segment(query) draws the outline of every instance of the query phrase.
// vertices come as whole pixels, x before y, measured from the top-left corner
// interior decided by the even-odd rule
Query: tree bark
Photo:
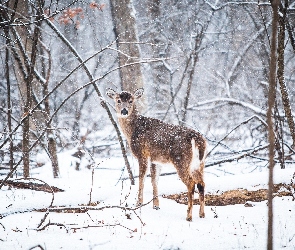
[[[20,89],[21,100],[21,104],[23,104],[23,114],[25,115],[29,112],[31,103],[31,93],[30,82],[32,79],[32,73],[29,78],[29,72],[30,68],[28,60],[24,57],[17,54],[17,49],[13,47],[14,57],[17,62],[16,76]],[[21,20],[28,15],[28,5],[27,1],[12,0],[8,2],[8,7],[12,10],[11,13],[4,13],[2,14],[7,21],[11,21],[15,18],[19,18]],[[23,123],[23,139],[22,143],[23,161],[23,175],[25,178],[29,177],[29,150],[28,152],[30,146],[29,139],[30,120],[29,117]],[[22,52],[26,51],[30,51],[32,48],[32,43],[30,39],[28,39],[27,29],[24,25],[20,25],[15,28],[11,29],[17,43],[19,47],[18,50]],[[19,43],[25,44],[25,47],[21,47]],[[20,41],[21,38],[24,41]]]
[[[170,97],[170,90],[169,92],[171,81],[171,73],[164,64],[162,60],[151,64],[150,65],[149,80],[151,84],[149,91],[155,100],[155,105],[153,105],[153,109],[158,110],[164,110],[168,106]],[[149,25],[148,30],[150,30],[148,38],[151,44],[148,51],[149,55],[153,58],[159,58],[167,56],[168,46],[164,43],[168,43],[163,39],[163,34],[161,33],[162,25],[160,21],[161,9],[161,0],[149,0],[147,8],[148,10]]]
[[[267,248],[269,250],[273,250],[273,170],[275,162],[274,163],[275,147],[275,138],[273,120],[273,111],[275,102],[276,92],[276,86],[277,52],[277,39],[278,17],[278,12],[279,0],[272,0],[271,3],[273,11],[272,26],[271,49],[270,64],[269,83],[268,104],[267,117],[268,129],[269,151],[269,180],[268,187],[269,185],[268,192],[268,225]]]
[[[34,29],[33,40],[31,50],[31,55],[30,66],[28,70],[28,76],[25,80],[26,84],[26,100],[24,108],[24,114],[28,114],[30,112],[32,101],[32,84],[34,76],[34,71],[36,59],[37,51],[37,47],[40,31],[41,21],[40,23],[41,15],[41,5],[39,11],[37,18],[37,23]],[[29,143],[30,118],[28,117],[29,118],[24,121],[23,128],[23,161],[24,167],[23,174],[24,178],[28,178],[30,176],[29,165],[30,160],[29,159],[29,155],[30,141]]]
[[[195,71],[196,64],[198,60],[198,56],[197,49],[199,48],[201,39],[202,39],[201,37],[203,36],[202,31],[200,34],[196,35],[195,41],[195,45],[193,50],[191,53],[189,60],[191,62],[192,60],[192,65],[189,72],[188,84],[184,101],[183,109],[181,111],[181,125],[185,125],[184,124],[186,121],[187,110],[190,96],[193,79]]]
[[[132,2],[129,0],[112,0],[110,2],[112,15],[114,23],[114,32],[117,39],[117,45],[119,62],[119,66],[138,61],[140,57],[140,51],[139,47],[137,43],[138,41],[137,37],[136,32],[135,14],[132,9]],[[137,89],[143,87],[143,80],[140,63],[134,65],[120,68],[121,88],[124,90],[133,92]]]
[[[292,147],[295,148],[295,125],[292,113],[289,97],[286,84],[285,82],[284,73],[284,64],[285,42],[286,22],[287,6],[288,8],[287,2],[289,1],[285,1],[285,6],[280,8],[281,11],[283,15],[279,17],[278,43],[278,62],[277,77],[279,82],[282,99],[284,110],[287,120],[291,135],[293,142]]]
[[[59,177],[59,166],[58,162],[57,153],[56,139],[55,132],[52,128],[51,123],[49,123],[46,129],[47,129],[47,141],[49,156],[51,161],[54,179]],[[48,86],[50,74],[51,66],[51,58],[50,53],[51,52],[44,48],[42,49],[41,50],[44,55],[44,49],[48,54],[48,65],[47,76],[46,73],[45,74],[46,70],[45,62],[42,63],[44,77],[46,77],[46,81],[43,85],[43,96],[47,96],[49,92],[48,90]],[[49,97],[47,97],[44,101],[44,107],[46,116],[45,118],[46,122],[49,120],[51,115],[50,112]]]
[[[8,50],[9,42],[9,38],[8,40],[9,34],[9,29],[7,28],[5,28],[5,34],[7,38],[6,40],[5,59],[5,71],[7,90],[7,123],[10,142],[9,143],[9,166],[11,171],[13,168],[13,141],[11,133],[12,131],[12,120],[11,116],[12,112],[11,101],[11,91],[10,86],[11,82],[10,82],[9,63],[9,48]]]

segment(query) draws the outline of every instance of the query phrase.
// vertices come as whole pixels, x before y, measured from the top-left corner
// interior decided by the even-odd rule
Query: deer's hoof
[[[205,218],[205,213],[200,213],[199,216],[201,218]]]
[[[155,205],[154,204],[153,209],[158,210],[160,209],[160,207]]]
[[[192,217],[190,216],[189,216],[185,219],[188,221],[192,221]]]

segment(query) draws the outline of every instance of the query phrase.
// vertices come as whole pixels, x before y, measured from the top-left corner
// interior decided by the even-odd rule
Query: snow
[[[122,171],[124,167],[124,161],[121,157],[102,159],[97,159],[98,164],[94,171],[92,187],[92,171],[82,167],[80,171],[76,171],[73,162],[72,152],[59,153],[61,176],[58,180],[52,177],[51,167],[48,161],[43,167],[32,169],[32,177],[40,179],[51,185],[64,189],[65,192],[54,193],[53,206],[77,207],[82,204],[87,205],[91,196],[91,202],[99,202],[96,208],[112,206],[101,210],[90,210],[86,213],[60,213],[50,212],[40,227],[41,228],[49,222],[59,224],[49,226],[40,231],[36,231],[46,212],[30,211],[36,208],[47,208],[52,200],[52,194],[29,190],[25,190],[3,187],[0,192],[0,213],[3,217],[0,221],[0,249],[38,249],[38,245],[45,249],[240,249],[244,248],[255,249],[265,249],[267,236],[267,202],[253,202],[254,207],[246,207],[242,205],[237,205],[218,207],[205,206],[206,218],[202,219],[198,217],[199,206],[194,205],[192,222],[186,222],[186,206],[164,198],[160,195],[184,192],[186,188],[176,175],[163,176],[159,177],[160,210],[154,210],[151,203],[133,211],[121,209],[117,207],[135,208],[138,184],[138,178],[135,186],[131,186],[129,180],[119,181],[120,177],[128,177],[127,170]],[[235,188],[245,188],[253,190],[267,187],[268,173],[267,168],[248,168],[243,162],[228,165],[223,168],[224,172],[219,171],[219,167],[205,169],[206,192],[214,193],[229,190]],[[295,249],[295,202],[289,197],[275,197],[274,202],[274,249]],[[290,165],[285,170],[275,169],[275,183],[290,182],[295,167]],[[152,186],[148,177],[145,182],[144,197],[145,204],[152,200]],[[129,158],[134,175],[138,175],[137,164],[135,158]],[[175,171],[164,166],[161,173]]]

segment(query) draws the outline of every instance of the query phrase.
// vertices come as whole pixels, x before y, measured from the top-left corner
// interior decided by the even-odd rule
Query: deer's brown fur
[[[192,212],[194,192],[196,183],[199,191],[200,206],[199,217],[205,217],[204,208],[204,190],[205,184],[203,178],[203,171],[205,163],[206,151],[206,141],[201,134],[191,129],[166,123],[156,119],[143,116],[138,114],[135,103],[136,99],[140,98],[143,93],[143,89],[138,89],[134,94],[124,91],[118,94],[113,90],[109,89],[107,95],[115,100],[115,104],[119,124],[127,140],[133,154],[137,158],[139,165],[139,182],[138,205],[143,204],[143,193],[144,181],[148,167],[150,167],[152,180],[154,201],[153,204],[155,209],[159,209],[159,204],[157,182],[159,172],[157,168],[156,164],[161,164],[170,163],[174,165],[181,180],[187,186],[188,192],[188,199],[187,220],[192,221]]]

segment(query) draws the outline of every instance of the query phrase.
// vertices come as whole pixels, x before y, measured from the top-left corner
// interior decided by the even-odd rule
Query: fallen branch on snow
[[[12,186],[12,187],[20,189],[28,189],[38,191],[48,192],[50,193],[55,192],[53,193],[59,192],[63,192],[65,191],[61,189],[50,185],[46,183],[41,184],[37,183],[29,182],[18,181],[21,179],[16,179],[18,180],[7,180],[4,185]],[[0,181],[2,181],[1,179]]]

